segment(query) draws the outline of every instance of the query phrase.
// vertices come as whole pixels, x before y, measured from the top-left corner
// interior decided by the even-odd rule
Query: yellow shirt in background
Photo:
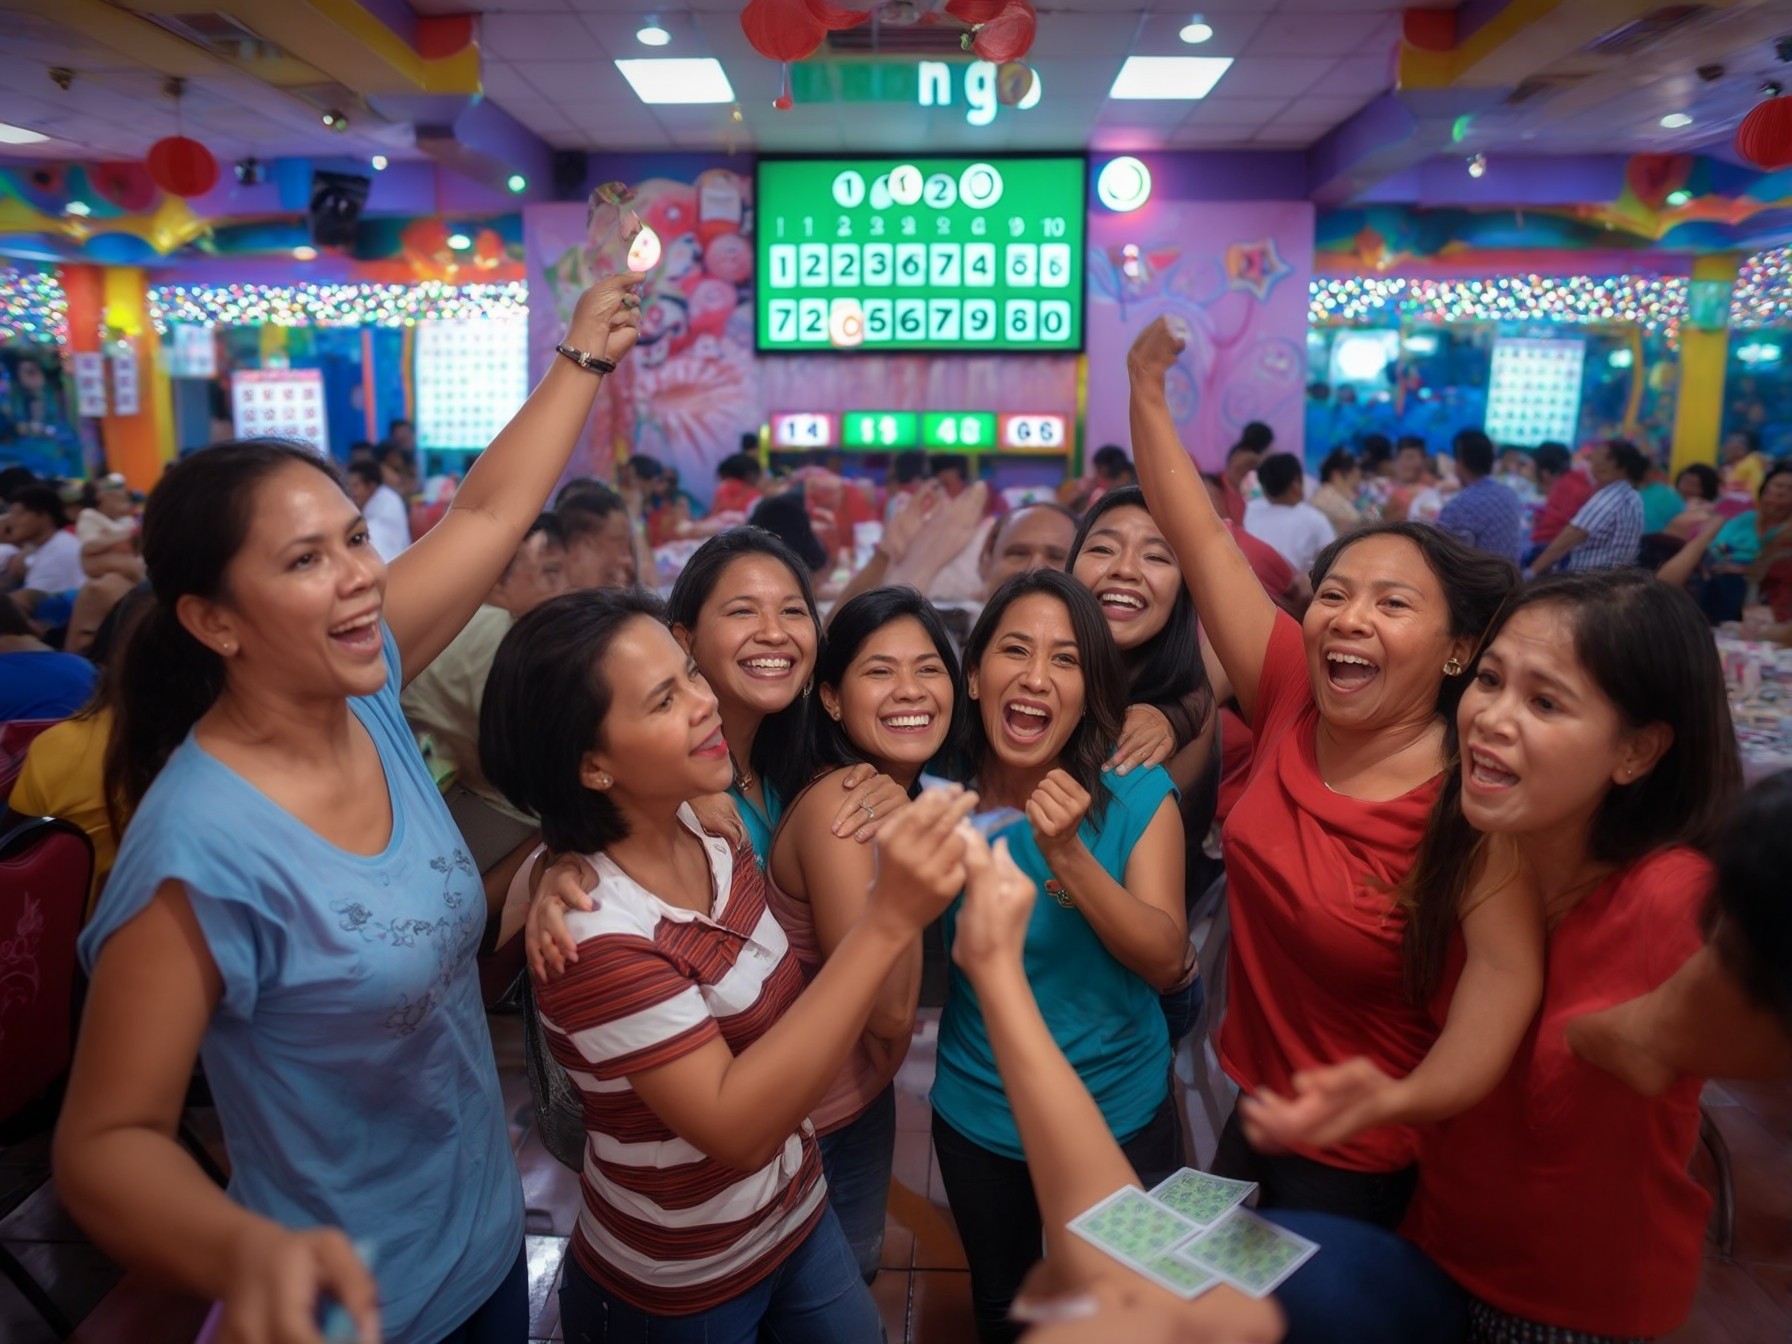
[[[88,915],[116,858],[117,846],[105,805],[104,759],[113,720],[109,710],[88,717],[68,719],[45,730],[31,744],[8,803],[13,812],[27,816],[53,816],[72,822],[86,832],[93,844],[95,865],[88,901]]]

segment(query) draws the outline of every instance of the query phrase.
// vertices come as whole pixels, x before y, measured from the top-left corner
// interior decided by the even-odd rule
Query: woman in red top
[[[1541,924],[1524,884],[1511,884],[1470,908],[1446,912],[1464,930],[1469,960],[1442,1034],[1409,988],[1402,959],[1406,913],[1395,893],[1409,868],[1446,763],[1445,716],[1454,710],[1478,636],[1514,583],[1512,564],[1469,549],[1434,528],[1402,524],[1367,530],[1327,549],[1314,569],[1316,596],[1299,626],[1263,594],[1213,506],[1176,432],[1163,381],[1184,343],[1161,319],[1140,336],[1129,355],[1132,442],[1146,500],[1177,556],[1207,635],[1256,734],[1252,779],[1226,826],[1232,922],[1231,999],[1219,1042],[1222,1065],[1247,1093],[1289,1093],[1300,1070],[1359,1054],[1402,1080],[1400,1103],[1381,1116],[1383,1126],[1338,1147],[1269,1157],[1250,1148],[1235,1117],[1221,1138],[1215,1171],[1260,1183],[1262,1205],[1322,1209],[1392,1226],[1403,1216],[1415,1177],[1412,1123],[1462,1111],[1497,1084],[1534,1010],[1541,977]]]

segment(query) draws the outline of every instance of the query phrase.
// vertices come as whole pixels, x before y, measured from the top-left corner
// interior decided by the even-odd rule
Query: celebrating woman
[[[1381,1125],[1340,1146],[1271,1156],[1252,1149],[1235,1114],[1221,1137],[1215,1171],[1259,1183],[1261,1205],[1320,1209],[1392,1226],[1401,1219],[1415,1181],[1413,1121],[1456,1113],[1496,1084],[1534,1011],[1540,978],[1540,922],[1526,883],[1506,882],[1446,915],[1466,939],[1468,961],[1441,1036],[1405,972],[1406,912],[1394,894],[1410,866],[1447,761],[1445,721],[1456,705],[1477,638],[1513,585],[1512,567],[1425,525],[1392,524],[1365,530],[1326,548],[1313,569],[1315,598],[1301,625],[1278,610],[1253,579],[1177,437],[1163,382],[1184,343],[1162,319],[1143,332],[1129,354],[1134,457],[1151,511],[1176,554],[1208,637],[1257,736],[1250,783],[1226,823],[1231,923],[1230,1000],[1220,1039],[1220,1062],[1246,1093],[1288,1094],[1300,1070],[1361,1054],[1404,1083],[1398,1104],[1379,1117]]]
[[[790,800],[774,837],[767,869],[769,901],[806,976],[813,978],[861,914],[878,872],[873,852],[834,832],[840,781],[854,766],[866,764],[912,791],[923,769],[955,739],[965,712],[958,663],[940,617],[920,594],[912,588],[877,588],[836,609],[815,675],[819,712],[811,714],[806,741],[797,754],[810,783]],[[894,1077],[909,1048],[920,986],[921,950],[918,942],[907,951],[880,989],[865,1031],[833,1085],[812,1113],[832,1203],[864,1279],[875,1277],[881,1250],[896,1131]]]
[[[603,899],[593,911],[568,917],[581,954],[568,974],[535,986],[551,1049],[582,1091],[587,1133],[580,1216],[564,1271],[560,1310],[570,1344],[693,1343],[877,1344],[879,1316],[828,1203],[810,1115],[862,1037],[882,987],[964,880],[963,841],[954,831],[977,799],[957,788],[933,792],[895,817],[879,840],[877,875],[859,912],[809,986],[768,903],[753,854],[703,830],[689,803],[725,788],[732,766],[717,697],[646,595],[584,592],[558,598],[521,619],[501,644],[482,709],[481,754],[490,777],[518,808],[539,816],[550,848],[584,854],[599,874]]]
[[[224,1303],[224,1339],[314,1344],[317,1301],[327,1294],[347,1307],[364,1342],[515,1341],[528,1328],[521,1200],[473,961],[486,922],[481,882],[407,728],[397,700],[404,674],[425,667],[465,624],[540,511],[589,414],[601,376],[633,347],[638,326],[632,276],[601,282],[579,301],[559,360],[469,473],[446,517],[387,570],[333,470],[306,448],[262,440],[215,446],[172,466],[147,503],[142,541],[155,599],[123,651],[108,775],[131,815],[111,878],[81,945],[93,979],[55,1151],[58,1190],[73,1215],[120,1262]],[[201,1051],[233,1161],[230,1192],[217,1189],[173,1139],[180,1106]]]
[[[1166,1175],[1178,1165],[1180,1131],[1168,1096],[1169,1041],[1155,993],[1179,982],[1187,971],[1181,825],[1169,776],[1158,766],[1121,775],[1100,768],[1119,729],[1127,695],[1120,657],[1094,597],[1068,574],[1039,569],[1008,580],[991,597],[966,643],[968,694],[977,704],[965,743],[970,775],[986,804],[1025,812],[1007,833],[1017,863],[1051,899],[1038,901],[1026,938],[1026,969],[1059,1046],[1090,1090],[1130,1160],[1142,1172]],[[932,1132],[941,1173],[969,1262],[977,1329],[984,1341],[1013,1338],[1007,1307],[1040,1248],[1041,1220],[1022,1147],[975,994],[955,969],[940,1031]],[[950,948],[956,916],[948,912],[945,933]]]

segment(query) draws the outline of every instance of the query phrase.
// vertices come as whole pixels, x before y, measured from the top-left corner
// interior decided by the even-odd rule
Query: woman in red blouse
[[[1301,1145],[1273,1156],[1251,1148],[1236,1116],[1221,1138],[1214,1168],[1220,1174],[1259,1182],[1262,1206],[1318,1209],[1396,1226],[1414,1188],[1415,1122],[1458,1113],[1496,1085],[1534,1012],[1541,979],[1541,921],[1527,883],[1503,883],[1442,914],[1466,939],[1468,964],[1441,1033],[1425,1009],[1424,986],[1408,967],[1407,910],[1396,893],[1410,866],[1447,762],[1446,729],[1480,633],[1515,583],[1512,563],[1476,552],[1434,528],[1407,523],[1368,529],[1326,549],[1313,570],[1315,597],[1300,625],[1277,608],[1252,576],[1177,436],[1163,380],[1183,340],[1161,319],[1140,336],[1129,355],[1132,443],[1147,502],[1176,555],[1209,639],[1256,737],[1250,782],[1228,821],[1225,836],[1231,907],[1230,1000],[1220,1039],[1220,1062],[1247,1094],[1291,1094],[1299,1072],[1345,1057],[1366,1056],[1401,1083],[1396,1104],[1376,1116],[1378,1126],[1338,1146]]]

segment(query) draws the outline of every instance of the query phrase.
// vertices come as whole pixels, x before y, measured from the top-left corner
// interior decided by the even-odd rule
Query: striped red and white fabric
[[[539,1013],[551,1050],[582,1094],[587,1134],[582,1180],[583,1206],[571,1247],[580,1264],[604,1289],[649,1313],[674,1316],[710,1310],[751,1287],[781,1264],[821,1218],[827,1198],[814,1133],[807,1120],[767,1166],[748,1174],[715,1161],[672,1132],[637,1096],[627,1078],[675,1061],[719,1036],[737,1056],[779,1020],[805,987],[802,971],[765,899],[764,881],[749,847],[733,854],[727,841],[704,833],[687,807],[679,816],[706,843],[716,895],[710,917],[667,904],[640,886],[600,853],[590,858],[600,877],[598,910],[568,915],[580,958],[555,983],[535,985]]]

